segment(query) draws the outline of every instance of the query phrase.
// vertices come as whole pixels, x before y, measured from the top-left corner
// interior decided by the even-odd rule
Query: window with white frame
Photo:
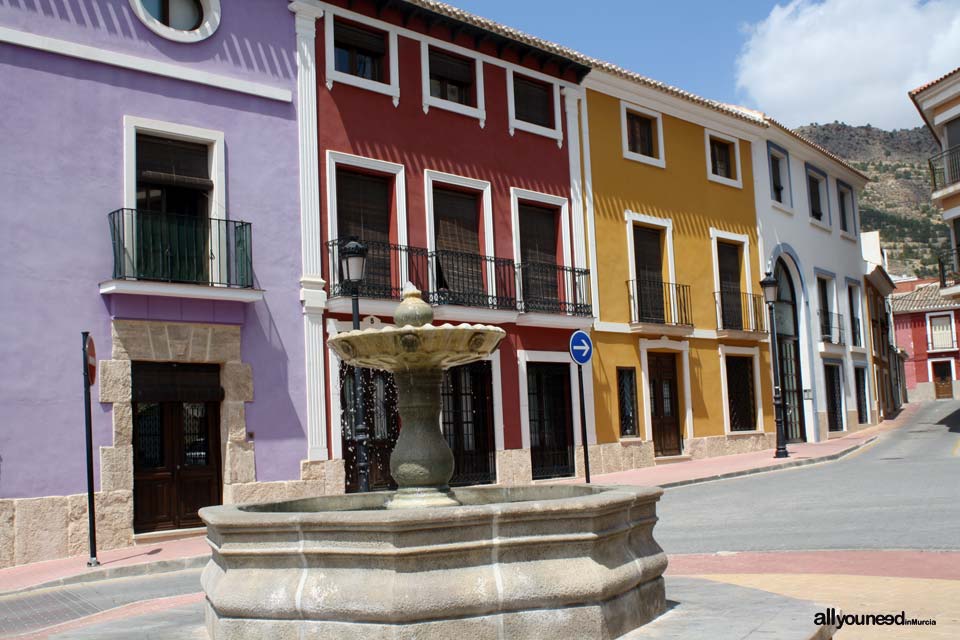
[[[535,72],[525,73],[515,73],[512,68],[507,68],[508,120],[510,135],[514,135],[515,130],[521,130],[554,139],[561,145],[563,136],[561,123],[560,94],[559,85],[547,78],[538,76]]]
[[[665,166],[664,161],[661,114],[621,101],[621,130],[623,153],[624,158],[641,162],[661,167]]]
[[[738,188],[742,186],[740,167],[739,143],[737,138],[705,129],[705,142],[707,162],[707,175],[710,180]]]
[[[381,83],[386,82],[387,70],[385,65],[387,54],[387,36],[385,32],[362,25],[347,22],[340,19],[334,19],[334,69],[338,72]]]
[[[771,184],[771,198],[776,202],[788,207],[792,206],[792,198],[789,168],[789,155],[787,150],[768,142],[768,156]]]
[[[850,186],[838,180],[837,183],[838,207],[838,213],[840,228],[843,233],[855,233],[854,201],[854,194]]]
[[[430,106],[477,118],[482,128],[485,124],[485,105],[483,75],[483,64],[479,58],[471,58],[424,41],[421,45],[422,91],[424,112],[428,113]]]
[[[827,179],[826,174],[808,165],[806,173],[807,187],[810,217],[814,220],[825,225],[829,224],[829,219],[827,215],[829,205],[828,200]]]
[[[137,18],[154,33],[169,40],[186,43],[201,41],[211,36],[219,26],[221,13],[220,0],[130,0],[130,6]]]
[[[927,316],[928,326],[928,351],[939,351],[956,349],[956,337],[952,312],[944,314],[931,314]]]

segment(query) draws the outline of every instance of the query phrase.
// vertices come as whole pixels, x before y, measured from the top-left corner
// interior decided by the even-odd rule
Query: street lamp
[[[347,243],[340,248],[340,265],[343,282],[350,287],[352,302],[352,322],[354,331],[360,329],[359,302],[359,294],[365,271],[367,246],[355,238],[351,238]],[[367,446],[367,430],[365,425],[362,386],[362,373],[360,367],[354,366],[354,391],[355,413],[354,437],[356,445],[359,492],[369,492],[369,460]]]
[[[775,458],[785,458],[789,456],[786,447],[786,439],[784,431],[783,401],[781,386],[779,364],[779,347],[776,323],[775,305],[778,297],[778,282],[768,270],[765,277],[760,283],[768,310],[770,332],[771,356],[773,368],[773,398],[775,410],[776,440]]]

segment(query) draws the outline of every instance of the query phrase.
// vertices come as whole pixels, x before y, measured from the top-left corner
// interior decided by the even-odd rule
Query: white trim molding
[[[558,223],[561,227],[561,243],[562,253],[560,257],[563,266],[569,267],[573,266],[571,252],[569,200],[564,197],[532,191],[515,187],[510,187],[511,217],[513,244],[514,261],[519,267],[521,259],[519,209],[520,201],[525,201],[559,209],[559,219]],[[522,284],[521,271],[517,268],[516,287],[518,302],[522,301]],[[569,273],[565,283],[565,291],[573,292],[574,281]],[[592,323],[592,317],[587,320],[587,326]]]
[[[951,380],[957,380],[956,369],[956,358],[931,358],[927,360],[928,376],[928,382],[933,383],[934,379],[932,372],[934,363],[949,362],[951,367]]]
[[[248,303],[257,302],[263,299],[264,290],[259,289],[224,287],[199,284],[190,284],[132,280],[107,280],[99,284],[99,294],[104,295],[119,294],[167,297]]]
[[[134,71],[217,88],[283,102],[292,102],[292,90],[200,70],[186,65],[166,62],[44,36],[0,26],[0,43],[10,44]]]
[[[642,388],[647,391],[650,387],[648,351],[669,351],[681,353],[682,378],[684,405],[684,427],[685,439],[690,439],[694,437],[692,399],[690,376],[689,342],[685,340],[680,341],[663,338],[656,340],[640,338],[639,343],[641,366],[641,376]],[[643,391],[640,395],[644,405],[643,409],[645,436],[646,440],[653,442],[652,417],[649,394]]]
[[[761,387],[760,368],[760,351],[758,347],[742,347],[720,344],[718,348],[720,359],[720,371],[725,435],[731,435],[757,433],[764,433],[763,401]],[[726,360],[727,356],[751,357],[753,365],[753,380],[755,404],[755,421],[754,430],[733,431],[730,426],[729,403],[729,392],[727,382]]]
[[[550,128],[520,120],[515,116],[514,75],[514,69],[511,65],[506,71],[509,134],[513,136],[517,130],[528,132],[557,140],[558,147],[562,147],[563,138],[562,115],[560,100],[560,85],[554,80],[544,80],[542,76],[533,75],[522,68],[518,68],[519,75],[525,76],[537,81],[551,85],[553,97],[553,115],[554,127]]]
[[[706,170],[708,180],[721,184],[737,188],[742,188],[742,168],[740,154],[739,138],[716,131],[708,128],[704,128],[704,136],[706,159]],[[711,137],[729,143],[734,147],[734,167],[736,174],[736,178],[732,179],[714,174],[712,170],[712,158],[710,146]]]
[[[661,168],[665,168],[664,141],[663,137],[662,118],[660,113],[623,100],[620,100],[621,140],[623,158]],[[655,129],[657,148],[657,157],[652,157],[630,150],[627,120],[628,113],[633,113],[651,119],[655,124]]]
[[[207,39],[217,30],[221,19],[221,11],[220,0],[196,0],[202,11],[202,23],[194,30],[183,30],[172,27],[161,22],[146,9],[142,0],[128,0],[131,8],[136,17],[149,29],[156,34],[168,40],[181,43],[193,43]]]
[[[325,83],[328,90],[332,90],[335,83],[341,83],[390,96],[395,107],[399,105],[400,93],[398,51],[398,31],[387,24],[352,12],[348,14],[327,4],[324,17]],[[335,52],[334,23],[337,17],[358,23],[385,33],[387,40],[387,66],[389,77],[389,82],[380,82],[335,70]]]
[[[429,53],[430,48],[441,50],[460,57],[464,57],[458,51],[450,47],[429,43],[425,40],[420,42],[420,48],[423,108],[424,114],[428,113],[431,106],[477,119],[481,128],[484,128],[486,120],[483,69],[483,63],[480,58],[475,57],[471,58],[474,62],[474,89],[476,106],[465,105],[441,98],[435,97],[431,94],[430,80]]]
[[[436,250],[435,225],[433,190],[436,185],[447,185],[480,195],[481,204],[480,211],[482,217],[483,235],[479,249],[481,256],[494,257],[494,239],[492,205],[492,190],[490,182],[447,173],[427,168],[424,172],[424,187],[427,249],[429,253]],[[492,261],[486,261],[486,279],[488,295],[496,296],[496,275],[495,266]],[[428,261],[429,281],[431,290],[436,291],[436,268],[433,260]]]
[[[637,225],[654,228],[664,233],[664,244],[666,248],[666,256],[668,273],[667,280],[672,283],[676,283],[673,236],[673,224],[672,219],[652,216],[635,212],[628,209],[624,212],[626,227],[627,257],[630,279],[631,283],[637,281],[633,227]],[[633,288],[628,288],[628,292],[631,318],[631,323],[639,322],[637,316],[636,293]],[[677,308],[676,291],[671,288],[671,308],[676,312]]]
[[[596,444],[596,439],[592,366],[592,360],[584,366],[584,397],[580,398],[576,364],[572,362],[567,352],[517,350],[519,384],[520,414],[522,448],[529,450],[531,446],[529,414],[529,405],[527,379],[527,363],[560,363],[568,365],[570,373],[571,404],[574,447],[582,446],[580,419],[580,402],[584,402],[584,408],[587,421],[587,438],[590,445]]]

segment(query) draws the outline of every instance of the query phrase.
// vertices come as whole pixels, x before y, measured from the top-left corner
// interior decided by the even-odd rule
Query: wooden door
[[[950,362],[932,362],[933,379],[936,399],[946,399],[953,398],[952,369]]]
[[[680,455],[682,450],[677,393],[678,389],[676,358],[676,354],[652,353],[648,356],[652,429],[656,456],[665,456]]]
[[[152,531],[201,526],[202,522],[197,513],[200,508],[221,503],[221,476],[219,432],[219,402],[134,402],[134,528],[136,532]]]

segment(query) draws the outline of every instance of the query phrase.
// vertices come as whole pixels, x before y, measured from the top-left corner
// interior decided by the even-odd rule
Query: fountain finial
[[[395,325],[399,327],[407,326],[420,327],[429,324],[433,321],[434,315],[432,308],[422,298],[421,292],[409,280],[403,287],[402,296],[402,301],[397,307],[394,314]]]

